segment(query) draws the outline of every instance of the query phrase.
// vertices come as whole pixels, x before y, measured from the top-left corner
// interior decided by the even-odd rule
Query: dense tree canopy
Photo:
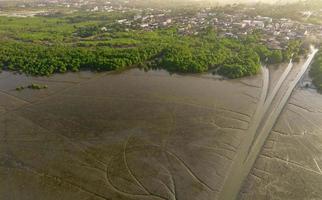
[[[268,59],[268,62],[271,64],[281,63],[283,60],[283,55],[281,50],[275,50],[273,51],[272,51]]]
[[[77,71],[83,68],[100,71],[121,70],[134,66],[149,68],[162,68],[172,72],[178,72],[197,73],[211,71],[232,78],[236,78],[256,74],[259,70],[261,63],[279,63],[287,60],[299,54],[300,42],[296,41],[290,43],[285,51],[277,50],[271,51],[265,45],[260,43],[260,33],[256,32],[244,38],[235,39],[231,38],[219,38],[211,28],[205,30],[198,35],[184,36],[178,34],[176,28],[162,29],[151,31],[131,30],[121,31],[114,22],[119,16],[115,13],[108,17],[101,14],[88,15],[77,13],[73,16],[43,17],[37,17],[24,19],[0,17],[0,68],[14,70],[35,75],[49,75],[56,72],[63,73],[67,71]]]

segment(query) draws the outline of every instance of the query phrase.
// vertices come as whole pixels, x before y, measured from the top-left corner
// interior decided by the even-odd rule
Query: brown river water
[[[4,71],[0,75],[0,200],[94,200],[98,199],[117,200],[135,199],[140,200],[209,200],[218,199],[231,166],[248,131],[255,112],[261,97],[263,85],[263,74],[236,80],[221,80],[210,75],[179,75],[161,71],[144,72],[137,69],[133,69],[120,73],[96,73],[83,71],[76,73],[56,74],[50,77],[31,77]],[[248,176],[243,183],[237,199],[322,199],[322,137],[322,96],[313,90],[297,86],[277,121]],[[27,89],[16,91],[15,87],[28,85],[32,83],[48,85],[48,89],[37,90]],[[286,66],[269,69],[270,80],[274,82]]]

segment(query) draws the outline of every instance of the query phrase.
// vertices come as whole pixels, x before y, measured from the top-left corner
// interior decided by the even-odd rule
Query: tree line
[[[262,63],[276,64],[299,56],[301,52],[301,42],[297,41],[290,42],[285,50],[270,50],[264,45],[259,43],[259,36],[255,34],[242,39],[220,38],[212,31],[207,31],[197,36],[180,36],[173,30],[152,33],[144,33],[136,34],[127,33],[122,36],[126,39],[130,36],[142,41],[137,45],[126,48],[115,48],[107,46],[102,46],[84,47],[73,44],[57,44],[47,45],[35,43],[29,43],[18,41],[0,41],[0,64],[2,68],[18,71],[34,75],[49,75],[56,72],[63,73],[67,71],[77,71],[81,69],[90,69],[99,71],[120,70],[134,66],[138,66],[148,68],[162,68],[172,72],[176,72],[197,73],[211,71],[230,78],[237,78],[256,74],[259,70]]]

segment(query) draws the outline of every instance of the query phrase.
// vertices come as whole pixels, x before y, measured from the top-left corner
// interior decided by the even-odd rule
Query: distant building
[[[117,20],[117,23],[122,24],[128,20],[126,19],[120,19],[122,20]]]
[[[91,11],[93,11],[94,12],[99,10],[98,6],[94,7]]]
[[[262,21],[253,21],[252,24],[253,25],[256,27],[260,28],[264,28],[265,27],[265,23]]]
[[[149,27],[149,24],[147,23],[142,24],[140,26],[141,28],[145,28]]]
[[[132,18],[135,20],[141,19],[143,17],[140,15],[136,15]]]

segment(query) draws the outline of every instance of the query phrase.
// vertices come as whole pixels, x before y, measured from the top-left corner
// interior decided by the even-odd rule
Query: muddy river
[[[0,200],[103,200],[159,200],[202,200],[219,199],[232,165],[244,140],[249,133],[250,126],[259,104],[265,83],[263,73],[256,76],[235,80],[221,80],[210,75],[179,75],[161,71],[144,72],[137,69],[133,69],[120,73],[97,73],[87,72],[56,74],[50,77],[31,77],[4,71],[0,75]],[[252,168],[241,188],[238,199],[318,199],[322,197],[322,96],[311,90],[297,86],[267,139]],[[287,69],[287,65],[268,69],[271,82],[266,84],[268,93],[275,90],[268,88],[282,74],[278,71]],[[26,89],[16,92],[16,87],[29,85],[33,83],[49,86],[40,90]]]

